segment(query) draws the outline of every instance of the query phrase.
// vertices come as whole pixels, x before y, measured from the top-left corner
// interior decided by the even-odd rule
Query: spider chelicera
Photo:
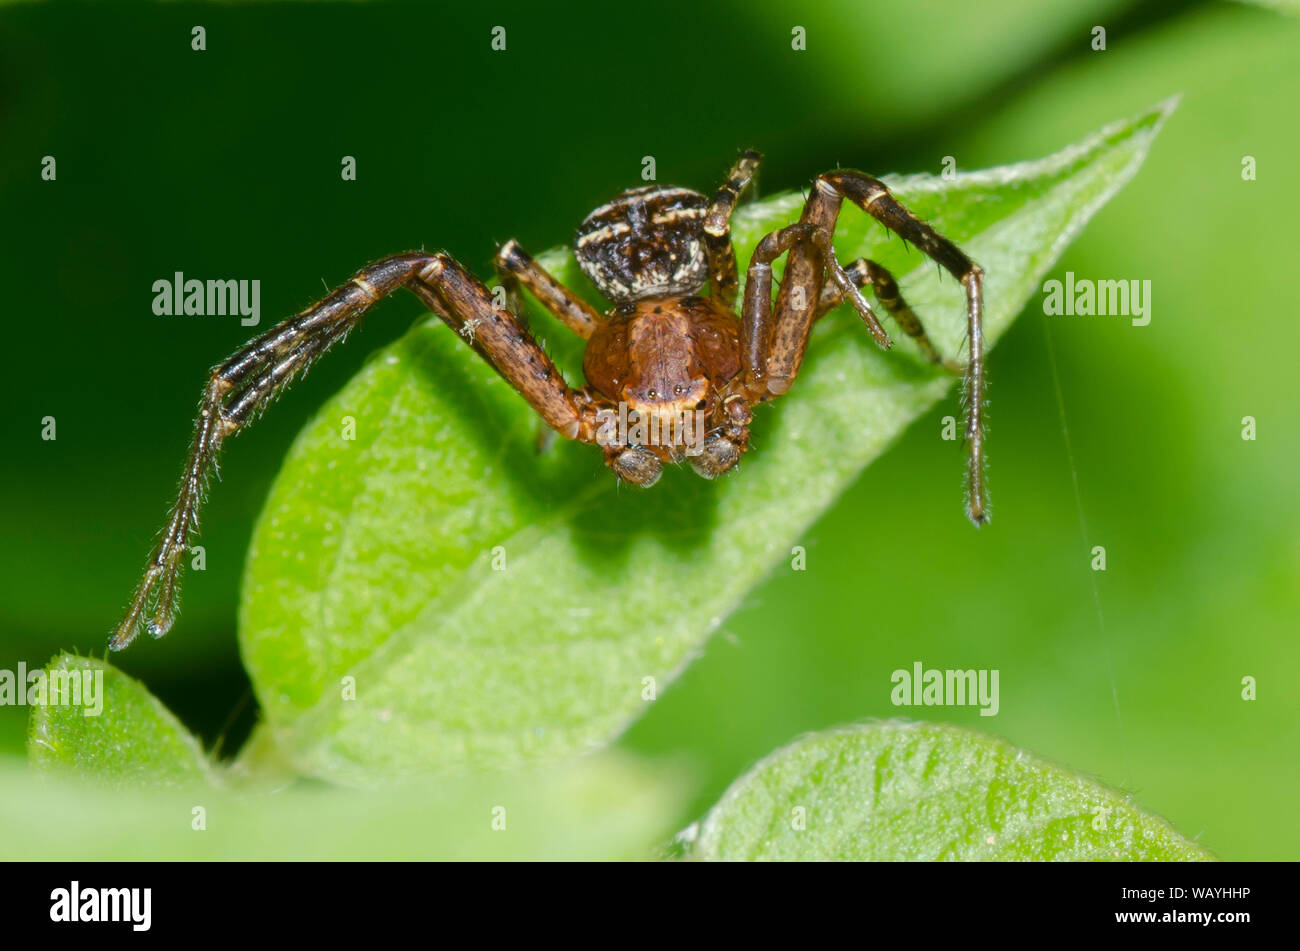
[[[407,252],[370,264],[322,300],[257,337],[210,372],[177,499],[133,599],[108,644],[114,650],[126,648],[142,627],[157,638],[169,631],[177,612],[179,576],[207,479],[224,440],[252,421],[285,385],[352,330],[379,299],[402,287],[416,295],[507,380],[552,429],[569,439],[601,446],[606,464],[624,481],[648,488],[658,480],[664,463],[687,459],[698,473],[709,480],[735,468],[748,446],[752,407],[786,394],[799,372],[814,321],[848,299],[882,349],[892,343],[859,289],[865,285],[932,362],[959,373],[962,367],[941,357],[885,267],[863,258],[843,268],[831,246],[841,202],[848,199],[952,273],[963,285],[967,300],[969,359],[966,365],[967,514],[977,526],[988,519],[983,467],[984,370],[981,321],[983,272],[961,250],[901,205],[880,181],[861,172],[839,169],[816,178],[799,221],[764,236],[751,256],[740,314],[734,311],[739,284],[729,222],[737,201],[758,170],[761,155],[746,150],[712,200],[692,190],[654,185],[628,190],[590,214],[576,232],[575,255],[582,270],[613,308],[603,315],[555,280],[512,239],[499,249],[495,264],[508,303],[503,308],[488,288],[446,253]],[[516,314],[520,286],[586,342],[583,366],[587,386],[573,389]],[[649,431],[669,434],[654,440],[610,436],[609,419],[621,409],[624,418],[665,422]],[[688,444],[686,428],[672,423],[694,413],[703,421],[702,439]],[[786,253],[786,270],[773,306],[771,263]]]

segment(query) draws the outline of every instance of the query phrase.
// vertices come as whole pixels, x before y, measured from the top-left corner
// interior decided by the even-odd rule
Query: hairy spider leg
[[[762,157],[758,151],[746,149],[730,171],[726,182],[721,186],[707,209],[702,225],[704,240],[709,259],[710,281],[713,296],[729,311],[734,307],[738,291],[737,266],[731,238],[730,218],[742,193],[755,180]]]
[[[317,303],[261,334],[211,371],[203,396],[177,498],[128,608],[109,640],[110,650],[125,649],[144,627],[155,638],[168,632],[178,611],[179,579],[189,540],[198,527],[198,515],[210,473],[214,470],[223,441],[253,421],[284,387],[334,344],[346,337],[375,303],[402,286],[412,290],[434,310],[496,368],[549,424],[567,437],[594,441],[591,422],[583,417],[577,393],[569,388],[543,349],[510,312],[494,307],[491,292],[448,255],[411,252],[370,264]]]
[[[988,520],[988,508],[984,468],[984,396],[986,387],[982,331],[982,272],[962,251],[898,202],[882,182],[856,170],[836,170],[817,177],[799,223],[813,225],[812,235],[791,245],[772,323],[770,342],[760,367],[768,398],[788,392],[803,360],[812,324],[818,315],[826,276],[850,299],[880,345],[889,345],[852,279],[839,265],[829,245],[843,199],[848,198],[887,228],[912,243],[956,277],[966,290],[970,358],[965,367],[966,436],[968,451],[967,474],[967,516],[978,526]],[[892,296],[902,303],[894,287]]]

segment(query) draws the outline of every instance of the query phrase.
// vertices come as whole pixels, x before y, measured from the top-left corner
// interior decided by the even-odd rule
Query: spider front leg
[[[815,231],[815,225],[800,222],[767,234],[756,246],[747,269],[745,293],[742,307],[741,360],[746,394],[755,401],[771,397],[767,382],[767,364],[772,342],[774,324],[771,295],[772,263],[799,243],[808,240]]]
[[[737,267],[731,239],[730,219],[740,196],[755,178],[762,158],[761,153],[754,150],[745,150],[732,168],[725,183],[720,187],[705,213],[702,229],[709,260],[710,283],[713,295],[728,311],[734,306],[738,290]]]
[[[808,310],[810,323],[846,298],[850,299],[875,339],[886,350],[893,344],[859,290],[863,280],[854,278],[838,264],[830,244],[830,232],[809,221],[801,221],[764,236],[754,250],[747,273],[746,291],[742,309],[741,353],[746,395],[752,400],[768,400],[787,392],[794,376],[772,379],[773,353],[788,351],[791,325],[788,315]],[[795,251],[805,244],[817,249],[829,281],[823,284],[817,271],[808,272],[814,279],[812,286],[795,283],[789,272],[795,261]],[[774,315],[771,298],[772,264],[778,256],[788,253],[786,276]]]
[[[551,426],[569,438],[595,439],[592,424],[583,412],[577,394],[568,387],[547,355],[512,314],[494,307],[490,291],[447,255],[411,253],[383,260],[359,271],[351,280],[302,313],[266,331],[211,371],[201,404],[180,487],[163,532],[123,618],[110,638],[109,649],[122,650],[145,628],[155,638],[167,633],[176,617],[179,595],[179,579],[189,540],[198,527],[198,514],[205,488],[225,439],[252,422],[290,381],[351,330],[377,301],[403,286],[413,291],[496,368]]]
[[[882,182],[861,172],[849,170],[839,170],[821,175],[815,184],[813,201],[838,207],[843,197],[851,200],[887,228],[913,244],[957,279],[966,291],[969,358],[965,369],[966,433],[968,452],[967,490],[967,515],[977,526],[985,523],[989,516],[985,472],[984,443],[985,375],[982,322],[983,298],[983,270],[955,245],[917,217],[897,201]]]
[[[827,236],[833,233],[843,199],[848,198],[886,227],[912,243],[956,277],[966,290],[970,358],[965,368],[967,460],[967,515],[978,526],[988,520],[988,506],[984,472],[984,407],[985,381],[982,330],[982,270],[953,244],[901,205],[883,183],[859,171],[839,170],[818,176],[799,222],[814,227],[813,236],[790,247],[784,279],[777,301],[770,343],[763,364],[765,372],[764,383],[771,397],[788,391],[803,360],[812,324],[816,317],[827,272],[850,299],[881,343],[857,287],[836,261]]]

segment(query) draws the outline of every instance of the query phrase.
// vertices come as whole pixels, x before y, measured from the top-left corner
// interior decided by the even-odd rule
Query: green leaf
[[[904,428],[952,389],[952,381],[923,365],[906,338],[889,354],[877,350],[853,313],[840,312],[818,325],[805,366],[790,395],[756,413],[752,450],[737,473],[711,484],[686,471],[671,471],[649,492],[618,486],[592,447],[563,444],[540,456],[533,450],[537,421],[521,399],[440,323],[431,318],[374,358],[299,434],[257,525],[246,569],[240,617],[242,651],[266,718],[266,743],[303,772],[355,784],[430,770],[562,757],[607,744],[645,709],[650,683],[662,691],[746,593],[788,554],[800,535]],[[941,180],[927,175],[888,179],[904,202],[963,246],[986,270],[986,337],[991,346],[1036,291],[1045,272],[1092,215],[1136,172],[1173,102],[1110,126],[1050,158]],[[957,285],[851,205],[842,213],[835,246],[844,262],[867,254],[891,268],[941,348],[956,354],[963,339],[962,295]],[[744,261],[763,234],[798,217],[802,197],[788,193],[745,206],[734,222],[738,256]],[[561,340],[557,359],[571,371],[578,344],[539,314],[533,327]],[[567,250],[542,256],[560,281],[585,287]],[[960,496],[929,500],[962,519]],[[963,460],[954,442],[951,462],[955,486]]]
[[[1140,810],[1124,795],[991,736],[950,726],[893,721],[829,731],[805,737],[769,756],[731,786],[701,824],[689,857],[706,860],[849,860],[872,861],[927,860],[1212,861],[1213,855],[1177,834],[1164,820]]]
[[[688,778],[679,767],[610,753],[549,769],[436,780],[432,785],[406,784],[381,792],[335,789],[279,776],[210,768],[196,741],[141,684],[102,661],[63,654],[45,669],[99,678],[100,685],[73,698],[63,681],[47,680],[58,688],[49,702],[32,708],[28,771],[17,758],[0,758],[0,859],[58,860],[220,860],[405,859],[611,860],[651,858],[671,830]]]
[[[48,688],[45,702],[32,708],[29,721],[28,748],[30,764],[39,772],[71,771],[115,787],[180,787],[204,784],[210,777],[210,768],[198,742],[142,684],[103,661],[64,653],[55,657],[43,671]]]
[[[687,791],[678,771],[613,753],[581,759],[561,767],[509,776],[443,778],[434,783],[379,790],[351,790],[303,781],[265,796],[212,787],[106,789],[75,782],[66,774],[33,778],[17,757],[0,758],[0,861],[242,860],[306,861],[453,860],[607,861],[653,859],[679,819],[678,804]]]

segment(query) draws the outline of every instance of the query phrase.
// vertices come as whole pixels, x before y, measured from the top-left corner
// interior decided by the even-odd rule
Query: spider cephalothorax
[[[656,482],[663,463],[687,457],[701,474],[711,478],[734,466],[744,448],[718,444],[728,438],[721,416],[727,409],[728,388],[740,369],[738,325],[735,317],[710,298],[688,295],[648,298],[616,308],[599,325],[588,342],[584,362],[589,395],[605,411],[607,420],[625,417],[645,422],[645,438],[630,438],[608,428],[605,437],[596,441],[605,446],[610,466],[624,479],[646,487]],[[748,431],[742,427],[729,436],[744,441]]]
[[[378,299],[402,287],[414,293],[502,375],[549,425],[566,438],[600,446],[607,465],[623,480],[643,487],[655,484],[665,463],[686,459],[700,475],[712,479],[736,467],[748,447],[752,407],[787,393],[797,377],[815,320],[848,299],[882,348],[891,342],[859,288],[870,284],[877,299],[933,363],[960,369],[941,357],[885,267],[863,258],[844,268],[834,254],[832,239],[841,204],[846,198],[927,254],[962,283],[967,299],[969,355],[966,373],[967,514],[978,525],[988,519],[983,470],[982,272],[962,251],[904,208],[877,179],[849,169],[825,173],[815,180],[799,221],[771,232],[758,243],[747,268],[744,300],[736,313],[737,267],[730,235],[730,214],[759,167],[759,153],[745,151],[713,198],[681,188],[648,186],[626,191],[585,218],[574,239],[580,268],[613,307],[603,314],[556,281],[512,239],[501,248],[495,261],[508,305],[502,308],[486,286],[446,253],[409,252],[371,264],[312,307],[263,333],[210,372],[177,500],[125,616],[109,642],[121,650],[143,629],[159,637],[174,623],[180,571],[208,475],[224,440],[251,422],[286,384],[353,328]],[[583,388],[572,388],[517,316],[521,287],[586,342]],[[784,279],[773,303],[772,262],[787,254]]]

